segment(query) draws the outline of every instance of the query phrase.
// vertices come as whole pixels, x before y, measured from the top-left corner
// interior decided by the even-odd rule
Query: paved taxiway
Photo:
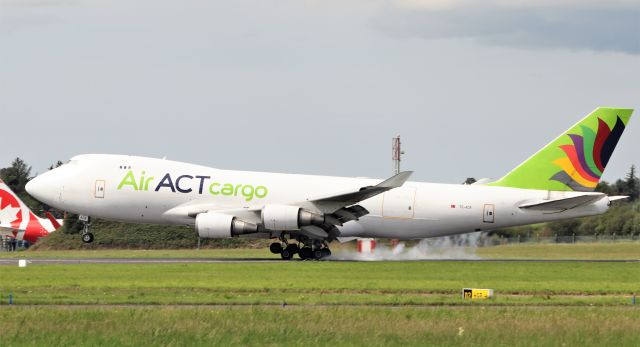
[[[271,258],[39,258],[31,259],[25,257],[30,264],[46,265],[59,264],[159,264],[200,263],[265,263],[284,262],[283,260]],[[575,263],[640,263],[640,259],[634,260],[599,259],[595,260],[583,259],[478,259],[422,259],[418,260],[397,260],[400,261],[413,261],[436,262],[449,261],[472,262],[529,262],[552,263],[558,262]],[[0,259],[0,265],[18,265],[18,258],[14,259]],[[347,262],[360,261],[396,261],[394,260],[351,260],[325,259],[322,261],[343,261]]]

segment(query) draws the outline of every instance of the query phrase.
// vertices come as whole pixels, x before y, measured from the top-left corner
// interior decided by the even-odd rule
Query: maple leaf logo
[[[15,207],[11,205],[11,200],[5,207],[0,209],[0,224],[4,225],[8,225],[15,221],[19,219],[19,214],[21,210],[19,207]],[[0,206],[4,205],[2,196],[0,196]]]

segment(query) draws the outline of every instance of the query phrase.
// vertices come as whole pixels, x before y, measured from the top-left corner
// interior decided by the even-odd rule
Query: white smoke
[[[480,232],[474,232],[465,234],[425,239],[422,240],[413,246],[407,246],[403,241],[392,248],[385,245],[377,245],[372,253],[360,253],[353,249],[348,249],[338,250],[327,260],[347,260],[370,261],[395,260],[428,260],[451,259],[481,259],[476,253],[477,247],[482,246],[486,240],[486,233]]]

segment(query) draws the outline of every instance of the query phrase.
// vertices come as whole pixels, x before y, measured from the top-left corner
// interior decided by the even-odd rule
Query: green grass
[[[392,345],[479,346],[583,346],[587,345],[640,346],[640,306],[631,306],[631,295],[640,292],[640,263],[510,262],[475,262],[453,261],[419,262],[291,262],[281,261],[165,264],[124,264],[30,265],[26,268],[0,265],[0,346],[79,345],[104,346],[176,345],[270,345],[371,346]],[[261,258],[274,257],[265,249],[202,250],[32,251],[1,255],[24,258],[131,257],[171,258],[196,257],[214,258],[237,257]],[[517,245],[486,248],[492,258],[541,257],[579,258],[594,253],[632,257],[636,244],[574,245]],[[459,298],[462,287],[494,288],[495,299],[470,302]],[[14,306],[7,306],[9,292],[13,296]]]
[[[619,242],[582,243],[570,244],[541,244],[533,243],[517,244],[489,247],[481,247],[477,249],[477,255],[483,258],[510,259],[601,259],[636,260],[640,259],[640,242],[619,241]]]
[[[493,288],[498,296],[487,304],[628,304],[628,296],[640,290],[640,266],[636,263],[538,263],[516,262],[443,262],[318,262],[138,264],[32,265],[26,268],[3,266],[0,293],[5,297],[11,290],[17,303],[126,304],[275,304],[284,302],[302,304],[390,304],[399,305],[422,304],[461,304],[459,297],[462,287]]]
[[[414,346],[515,346],[637,346],[640,342],[638,310],[604,307],[489,307],[481,306],[453,308],[449,307],[404,308],[338,307],[289,307],[117,307],[113,308],[55,307],[0,308],[0,340],[3,346],[57,345],[125,346],[158,345],[203,346],[222,345],[261,346],[265,345],[320,346],[382,346],[391,345]]]

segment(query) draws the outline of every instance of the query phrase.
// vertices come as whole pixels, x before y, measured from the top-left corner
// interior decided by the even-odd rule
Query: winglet
[[[413,173],[413,171],[403,171],[376,185],[376,187],[383,188],[389,188],[389,189],[401,187],[409,178]]]

